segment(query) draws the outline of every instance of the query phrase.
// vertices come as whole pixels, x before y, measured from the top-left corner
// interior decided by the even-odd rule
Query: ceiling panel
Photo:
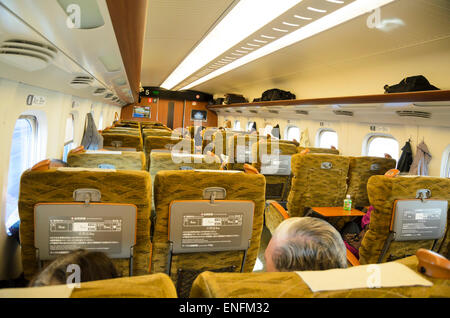
[[[434,62],[431,58],[441,54],[441,59],[445,64],[441,66],[448,69],[450,57],[450,1],[444,0],[399,0],[381,9],[381,18],[390,21],[397,19],[401,20],[404,25],[390,25],[391,29],[387,31],[367,28],[367,14],[353,20],[252,62],[193,88],[210,93],[243,92],[245,87],[259,86],[261,90],[268,89],[280,83],[287,84],[296,80],[331,76],[337,80],[345,77],[346,70],[352,70],[360,68],[375,71],[378,66],[383,70],[393,62],[392,58],[406,61],[418,53],[425,59],[419,64],[407,64],[402,71],[405,76],[420,74],[420,70],[427,69],[427,63]],[[307,93],[301,94],[296,97],[307,97]],[[448,56],[447,62],[443,59],[442,54]],[[287,85],[284,89],[294,89]],[[429,53],[430,59],[425,58]],[[346,84],[337,82],[337,85]],[[378,93],[369,91],[365,93]],[[303,87],[297,87],[301,91]]]
[[[233,0],[149,0],[146,32],[144,46],[143,63],[142,67],[141,80],[143,86],[159,86],[205,35],[209,30],[234,2]]]
[[[192,88],[209,93],[242,93],[257,89],[263,90],[283,85],[282,89],[298,91],[298,98],[339,95],[347,94],[341,88],[347,85],[357,84],[360,94],[369,93],[380,93],[378,81],[393,84],[401,80],[402,76],[417,75],[422,71],[430,71],[424,75],[436,73],[443,74],[443,69],[448,68],[449,62],[445,62],[445,55],[450,61],[450,0],[398,0],[380,9],[384,29],[370,29],[367,24],[368,14],[352,20],[271,54],[217,77]],[[233,1],[150,1],[142,80],[144,86],[158,86],[170,74]],[[327,77],[337,82],[325,81],[331,83],[330,87],[323,88],[323,92],[310,90],[307,84],[304,93],[297,83],[307,83],[311,79],[318,83]],[[364,74],[377,74],[377,79],[363,78]],[[353,73],[363,77],[346,78],[346,73]],[[394,73],[391,69],[393,63],[400,66]],[[443,88],[450,88],[447,80]]]

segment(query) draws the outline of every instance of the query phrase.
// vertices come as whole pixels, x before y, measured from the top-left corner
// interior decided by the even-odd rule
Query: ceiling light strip
[[[395,1],[396,0],[373,0],[369,1],[363,0],[357,0],[321,18],[310,23],[305,26],[290,33],[266,45],[259,49],[254,51],[235,61],[211,73],[204,77],[197,80],[182,88],[183,89],[189,89],[232,70],[271,53],[322,32],[350,20]]]
[[[281,1],[265,0],[240,0],[230,11],[204,38],[178,66],[160,86],[167,89],[171,89],[188,77],[227,51],[258,30],[302,1],[303,0],[285,0]]]

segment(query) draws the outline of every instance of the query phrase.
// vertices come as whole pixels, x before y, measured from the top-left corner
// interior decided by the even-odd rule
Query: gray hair
[[[284,221],[278,226],[273,235],[272,239],[276,240],[276,245],[273,251],[272,260],[278,271],[286,271],[322,270],[347,267],[346,252],[346,247],[339,232],[327,222],[318,218],[308,217],[293,217]]]

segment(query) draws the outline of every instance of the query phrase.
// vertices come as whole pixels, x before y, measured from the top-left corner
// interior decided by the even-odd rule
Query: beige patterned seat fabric
[[[291,172],[293,175],[291,182],[291,188],[287,200],[287,217],[300,216],[304,216],[305,208],[312,207],[328,207],[341,206],[347,191],[347,177],[349,165],[349,158],[330,154],[294,154],[291,160]],[[269,205],[265,212],[265,226],[272,232],[284,219],[273,206]]]
[[[280,155],[292,155],[296,154],[296,146],[290,143],[286,143],[278,140],[276,142],[268,141],[265,139],[260,139],[257,143],[252,145],[252,157],[254,161],[253,166],[261,172],[261,155],[266,154],[273,154],[278,150]],[[290,182],[291,176],[275,175],[265,175],[266,181],[266,199],[272,199],[280,201],[285,201],[290,190]]]
[[[367,193],[367,182],[372,175],[384,175],[389,170],[395,168],[397,162],[393,159],[389,159],[378,157],[350,157],[350,162],[348,176],[348,187],[347,194],[351,195],[352,203],[354,207],[365,207],[370,205]]]
[[[309,153],[323,153],[339,155],[340,154],[339,150],[335,149],[328,148],[324,148],[306,147],[297,147],[297,152],[299,153],[304,150],[307,149],[309,149]]]
[[[228,144],[227,148],[229,151],[229,162],[227,165],[227,170],[239,170],[244,171],[244,163],[252,164],[251,160],[247,160],[244,162],[238,162],[238,156],[237,151],[248,151],[251,155],[252,149],[253,144],[257,143],[258,139],[256,135],[241,134],[237,134],[228,139]],[[241,157],[244,154],[239,154]]]
[[[31,279],[37,272],[36,251],[34,245],[34,208],[37,203],[66,202],[73,203],[73,193],[76,189],[87,188],[98,189],[101,193],[101,203],[122,203],[133,204],[137,206],[137,220],[136,243],[134,250],[134,275],[144,275],[149,273],[150,257],[151,253],[150,230],[151,183],[149,173],[145,171],[117,170],[106,170],[102,171],[76,168],[61,168],[39,171],[28,170],[24,172],[21,179],[19,203],[19,214],[21,222],[20,230],[22,262],[26,279]],[[129,259],[114,259],[113,261],[119,273],[126,277],[129,273]]]
[[[349,165],[349,158],[340,156],[324,154],[311,154],[305,155],[297,154],[292,157],[291,163],[293,176],[292,181],[291,190],[288,197],[288,212],[290,216],[303,216],[305,207],[324,206],[341,206],[347,190],[347,183],[346,183]]]
[[[144,149],[147,163],[146,164],[147,170],[151,169],[150,168],[150,163],[151,159],[150,155],[153,150],[158,149],[162,149],[169,150],[176,145],[181,149],[182,147],[183,152],[192,153],[193,147],[193,140],[191,139],[184,138],[173,136],[148,136],[145,138]]]
[[[154,274],[152,275],[147,275],[131,277],[124,277],[120,278],[97,281],[86,282],[81,284],[80,288],[74,288],[70,298],[178,298],[173,283],[167,275],[163,274]]]
[[[120,154],[102,154],[101,152],[93,153],[88,153],[84,152],[80,153],[69,153],[67,159],[67,164],[71,167],[98,168],[100,164],[104,164],[113,165],[115,169],[122,170],[146,170],[146,163],[145,156],[143,152],[135,152],[127,151]]]
[[[369,227],[362,241],[359,251],[361,264],[368,264],[377,263],[389,234],[395,200],[406,199],[415,199],[416,191],[420,189],[427,189],[431,190],[431,199],[441,199],[449,201],[450,208],[450,178],[426,177],[400,177],[391,178],[384,176],[371,176],[367,185],[370,204],[375,208],[371,215]],[[390,247],[381,262],[385,262],[402,258],[410,255],[414,255],[419,248],[431,249],[433,245],[434,241],[428,240],[426,241],[405,241],[403,242],[395,241],[390,244]],[[436,244],[435,251],[449,258],[449,243],[450,239],[448,227],[450,215],[447,210],[447,224],[446,233],[443,239],[439,240]]]
[[[203,189],[211,187],[221,187],[226,189],[226,200],[252,200],[255,205],[251,243],[243,270],[249,272],[253,271],[260,244],[260,240],[263,224],[264,199],[265,181],[263,176],[254,174],[218,172],[192,171],[171,171],[160,171],[156,176],[154,184],[154,193],[156,217],[153,239],[152,264],[151,263],[152,273],[161,273],[166,272],[169,249],[168,234],[168,222],[170,203],[175,200],[203,200]],[[182,254],[173,256],[170,276],[176,285],[178,277],[177,270],[182,269],[188,271],[219,270],[235,266],[235,271],[240,272],[243,254],[242,250],[221,252]]]
[[[300,277],[296,272],[252,273],[218,273],[206,272],[199,275],[192,287],[190,297],[195,298],[403,298],[408,297],[417,298],[450,297],[450,280],[431,278],[427,276],[422,276],[427,280],[432,282],[434,286],[428,287],[419,286],[407,287],[383,288],[369,288],[333,291],[312,292],[308,286]],[[416,255],[397,261],[416,271],[418,262]]]

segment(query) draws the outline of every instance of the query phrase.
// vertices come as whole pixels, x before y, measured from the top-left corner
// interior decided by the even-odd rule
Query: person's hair
[[[347,268],[346,252],[346,248],[341,236],[337,230],[327,222],[318,218],[308,217],[292,217],[282,222],[275,231],[272,238],[276,240],[276,244],[271,257],[275,267],[279,271],[323,270],[337,268]]]
[[[113,263],[105,253],[99,252],[92,252],[80,249],[64,255],[60,256],[47,265],[44,269],[31,280],[29,286],[32,287],[54,285],[66,284],[68,276],[73,274],[70,270],[68,273],[68,266],[74,264],[80,266],[80,282],[108,279],[115,278],[119,276]]]

